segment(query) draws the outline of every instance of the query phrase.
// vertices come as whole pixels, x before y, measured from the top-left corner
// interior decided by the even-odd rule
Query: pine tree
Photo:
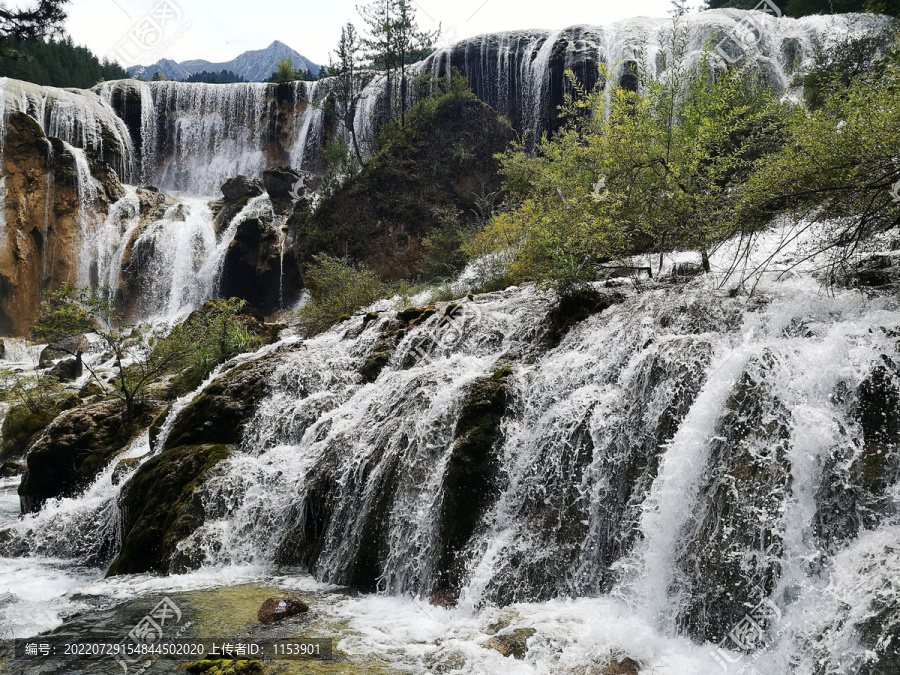
[[[354,124],[359,102],[367,85],[371,82],[375,72],[363,68],[363,44],[353,24],[348,22],[342,29],[340,39],[335,53],[336,61],[330,62],[328,71],[331,77],[329,84],[329,92],[335,99],[333,111],[340,120],[342,125],[350,135],[354,152],[359,163],[363,162]]]
[[[62,31],[62,23],[67,17],[62,5],[67,4],[68,0],[38,0],[37,4],[32,7],[23,8],[17,5],[10,7],[5,3],[0,3],[0,57],[9,58],[16,58],[17,52],[9,46],[11,41],[35,41],[45,37],[59,35]]]
[[[376,67],[384,70],[387,78],[386,90],[387,106],[389,114],[396,105],[399,109],[401,126],[405,125],[406,94],[407,90],[406,72],[409,66],[422,56],[423,52],[430,48],[440,31],[424,31],[419,28],[411,0],[374,0],[369,6],[357,8],[368,27],[368,36],[362,40],[364,46],[369,50],[368,55]],[[394,102],[395,79],[399,84],[399,101]]]

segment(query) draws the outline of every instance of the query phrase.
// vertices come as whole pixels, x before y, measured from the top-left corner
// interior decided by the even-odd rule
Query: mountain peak
[[[216,63],[201,59],[184,61],[179,63],[169,59],[162,59],[150,66],[134,66],[127,69],[131,76],[141,76],[148,79],[158,72],[162,72],[168,79],[183,80],[192,75],[203,71],[216,72],[223,70],[231,71],[249,81],[263,81],[277,70],[276,61],[290,57],[295,68],[301,70],[309,70],[316,75],[320,70],[320,66],[310,61],[287,45],[279,40],[274,40],[269,46],[263,49],[246,51],[230,61]]]

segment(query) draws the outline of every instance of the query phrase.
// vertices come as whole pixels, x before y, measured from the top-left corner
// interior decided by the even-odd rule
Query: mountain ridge
[[[182,80],[202,71],[215,72],[223,70],[231,71],[249,81],[262,81],[269,77],[277,68],[275,64],[279,60],[288,58],[292,60],[295,70],[309,70],[316,75],[322,67],[309,60],[281,41],[276,40],[264,49],[245,51],[230,61],[222,62],[212,62],[202,59],[195,59],[178,62],[171,59],[161,59],[154,64],[146,66],[140,65],[128,68],[128,74],[134,77],[140,76],[146,79],[152,78],[157,72],[161,72],[167,79]]]

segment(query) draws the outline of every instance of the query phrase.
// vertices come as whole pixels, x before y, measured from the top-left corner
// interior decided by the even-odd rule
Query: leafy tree
[[[32,414],[39,414],[47,410],[61,398],[65,390],[56,377],[46,371],[30,372],[8,369],[2,369],[0,373],[0,401],[22,406]]]
[[[202,308],[174,327],[169,335],[157,342],[155,349],[174,354],[183,354],[182,362],[175,364],[182,390],[190,390],[197,387],[217,366],[242,353],[255,350],[263,341],[251,330],[241,313],[247,309],[245,301],[235,298],[210,300]]]
[[[748,232],[763,229],[774,216],[783,214],[792,218],[802,230],[819,227],[815,248],[809,254],[832,250],[836,253],[833,263],[839,267],[856,248],[872,236],[900,226],[900,205],[895,197],[900,183],[900,139],[895,132],[900,124],[900,101],[896,95],[900,85],[900,55],[895,49],[886,58],[875,77],[857,77],[845,86],[838,76],[833,85],[820,91],[817,108],[811,111],[798,106],[789,111],[788,141],[780,151],[765,158],[741,188],[737,217]]]
[[[694,248],[707,266],[707,248],[735,232],[735,187],[745,181],[761,158],[779,147],[782,110],[755,71],[716,72],[706,56],[693,66],[677,56],[687,43],[677,26],[671,37],[672,65],[656,79],[643,72],[637,93],[618,86],[609,94],[599,89],[585,92],[572,73],[568,74],[575,95],[567,97],[561,113],[569,122],[554,139],[542,138],[533,156],[521,144],[502,157],[502,171],[512,207],[500,215],[468,246],[472,255],[505,251],[510,257],[507,268],[513,279],[538,280],[566,294],[596,276],[595,264],[640,252]],[[601,72],[600,82],[612,80],[609,73]]]
[[[368,36],[363,38],[363,44],[369,50],[368,55],[374,62],[376,66],[385,72],[386,80],[386,106],[390,115],[395,107],[399,109],[401,125],[405,124],[408,85],[406,76],[408,68],[411,64],[421,59],[423,55],[433,44],[440,31],[424,31],[419,28],[411,0],[373,0],[369,6],[357,8],[368,28]],[[395,102],[395,90],[398,86],[397,99]]]
[[[129,419],[134,419],[147,386],[163,375],[169,368],[185,359],[186,345],[161,342],[162,332],[152,328],[128,326],[112,302],[108,301],[109,293],[98,293],[90,289],[76,289],[72,284],[64,284],[59,290],[48,292],[37,321],[31,329],[33,338],[53,341],[88,332],[95,332],[113,354],[115,375],[111,384],[104,382],[94,367],[88,363],[84,363],[94,382],[106,393],[123,401]]]
[[[161,71],[156,71],[158,72],[155,72],[151,79],[151,81],[167,81],[168,79],[166,75]]]
[[[224,69],[216,72],[201,71],[190,76],[183,81],[188,82],[197,82],[217,84],[218,83],[230,83],[247,82],[245,78],[230,71]]]

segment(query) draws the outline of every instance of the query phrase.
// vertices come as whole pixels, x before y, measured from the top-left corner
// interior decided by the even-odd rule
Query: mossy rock
[[[206,659],[183,664],[178,666],[178,670],[184,671],[190,675],[265,675],[269,670],[260,662],[256,660],[225,659],[211,660]]]
[[[188,445],[166,450],[145,462],[124,486],[120,499],[123,516],[123,538],[121,550],[107,571],[108,576],[152,571],[169,572],[177,544],[203,523],[204,515],[198,492],[213,467],[230,455],[230,445]],[[182,557],[177,564],[181,569],[195,566],[194,561]]]
[[[497,479],[499,468],[494,448],[500,434],[500,423],[506,410],[507,395],[503,377],[488,376],[479,378],[468,385],[467,398],[458,417],[453,445],[444,476],[439,561],[440,586],[435,591],[455,597],[464,572],[464,564],[460,556],[483,515],[499,494]]]
[[[622,294],[614,292],[603,292],[590,288],[583,288],[561,297],[558,304],[551,310],[548,316],[548,327],[547,340],[551,347],[559,344],[566,333],[573,327],[590,316],[600,313],[614,305],[622,303],[625,298]]]
[[[278,355],[273,354],[238,366],[215,380],[190,404],[182,410],[176,418],[165,445],[165,450],[183,445],[216,444],[234,444],[240,441],[243,427],[255,412],[256,407],[268,392],[270,376],[278,364]]]
[[[9,409],[3,423],[0,433],[0,461],[11,459],[18,459],[24,457],[26,450],[40,432],[44,430],[55,418],[58,412],[51,407],[45,410],[34,412],[24,405],[15,405]]]
[[[149,422],[152,409],[138,409],[136,419],[128,420],[124,406],[118,401],[105,401],[75,408],[60,415],[29,448],[26,460],[28,468],[18,489],[24,510],[30,512],[38,511],[46,500],[73,496],[90,486],[99,474],[130,441],[135,430]]]
[[[506,633],[497,635],[491,638],[482,645],[484,648],[496,650],[505,657],[511,656],[516,659],[520,660],[524,659],[528,649],[527,640],[536,634],[536,630],[532,628],[523,628]]]

